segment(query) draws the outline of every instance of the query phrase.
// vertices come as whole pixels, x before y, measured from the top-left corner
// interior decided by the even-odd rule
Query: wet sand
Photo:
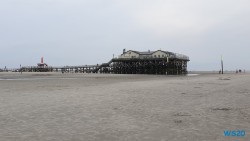
[[[241,141],[250,140],[250,74],[206,74],[190,76],[166,76],[144,75],[125,75],[103,74],[71,74],[49,73],[23,73],[22,75],[18,73],[0,73],[0,141],[202,141],[233,141],[237,140]],[[224,137],[224,130],[246,130],[246,137]]]

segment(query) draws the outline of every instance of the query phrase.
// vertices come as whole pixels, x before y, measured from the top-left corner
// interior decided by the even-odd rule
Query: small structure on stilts
[[[45,58],[41,57],[41,62],[36,64],[38,65],[37,66],[23,67],[19,70],[22,72],[52,72],[53,70],[53,68],[48,66],[48,64],[44,63],[44,59]]]

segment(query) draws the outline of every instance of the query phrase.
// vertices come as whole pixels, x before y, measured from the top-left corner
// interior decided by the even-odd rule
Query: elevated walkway
[[[93,73],[97,73],[98,71],[104,67],[109,67],[110,65],[113,61],[113,59],[112,59],[107,63],[103,63],[95,68],[96,69],[92,70]]]

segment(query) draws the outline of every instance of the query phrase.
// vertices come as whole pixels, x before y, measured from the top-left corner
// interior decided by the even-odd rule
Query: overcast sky
[[[94,64],[108,62],[114,55],[117,56],[121,54],[123,49],[143,51],[160,49],[184,54],[189,56],[191,61],[188,64],[188,70],[218,70],[220,67],[220,59],[222,54],[226,70],[234,70],[240,68],[250,70],[250,0],[0,0],[0,68],[6,67],[17,67],[21,64],[24,66],[37,64],[43,55],[46,63],[53,66],[78,65]]]

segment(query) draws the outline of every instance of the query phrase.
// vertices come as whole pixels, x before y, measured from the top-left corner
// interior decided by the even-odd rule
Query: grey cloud
[[[221,53],[224,57],[226,69],[234,69],[240,67],[250,70],[250,65],[248,60],[250,28],[249,27],[250,21],[248,17],[250,13],[248,6],[250,3],[246,0],[219,1],[213,0],[207,1],[193,0],[189,1],[181,0],[159,0],[155,1],[143,0],[134,1],[134,0],[121,1],[111,0],[106,1],[98,0],[89,1],[43,0],[39,0],[35,1],[31,0],[24,1],[14,0],[0,1],[0,50],[0,68],[6,66],[13,67],[17,67],[21,64],[28,65],[36,65],[42,55],[49,65],[80,65],[101,63],[107,61],[115,54],[116,56],[120,54],[123,48],[138,50],[154,50],[161,49],[185,54],[190,56],[191,60],[189,64],[189,70],[215,70],[219,68],[220,57]]]

